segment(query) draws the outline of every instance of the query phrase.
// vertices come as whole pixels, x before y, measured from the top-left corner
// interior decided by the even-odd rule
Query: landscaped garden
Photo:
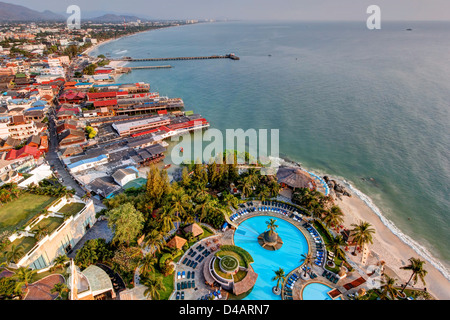
[[[57,199],[56,197],[47,195],[40,195],[28,193],[19,194],[19,197],[9,202],[3,204],[0,208],[0,231],[7,230],[13,231],[24,226],[36,216],[42,213],[53,201]]]
[[[64,214],[64,216],[68,217],[76,214],[80,212],[85,206],[85,204],[80,202],[74,202],[64,205],[60,210],[59,208],[58,212]]]

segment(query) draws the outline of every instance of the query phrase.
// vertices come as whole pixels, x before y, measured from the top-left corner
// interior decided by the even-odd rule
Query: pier
[[[170,65],[164,65],[160,66],[140,66],[134,67],[130,67],[128,68],[132,70],[139,69],[155,69],[168,68],[172,68],[172,66]]]
[[[140,58],[138,59],[129,57],[125,57],[117,59],[113,59],[111,60],[120,61],[136,62],[145,61],[159,61],[180,60],[196,60],[217,59],[224,59],[239,60],[241,59],[237,56],[233,54],[228,54],[226,55],[216,55],[208,56],[186,57],[179,57],[157,58]]]

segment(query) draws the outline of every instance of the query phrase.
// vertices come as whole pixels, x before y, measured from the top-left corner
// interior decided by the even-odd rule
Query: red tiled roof
[[[115,99],[111,99],[113,100],[94,101],[94,107],[96,107],[113,106],[117,105],[117,100]]]
[[[40,158],[41,152],[37,147],[35,147],[27,145],[18,150],[14,149],[13,149],[8,152],[5,158],[5,160],[13,160],[25,157],[31,155],[36,159]]]
[[[87,93],[88,99],[89,101],[101,98],[114,98],[117,96],[117,92],[113,91],[114,92],[101,92],[91,93]]]

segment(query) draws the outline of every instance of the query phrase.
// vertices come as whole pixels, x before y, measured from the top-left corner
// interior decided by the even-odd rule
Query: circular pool
[[[272,288],[276,285],[276,281],[271,281],[274,276],[274,272],[280,268],[284,269],[286,275],[292,270],[301,264],[301,254],[308,254],[308,243],[302,232],[293,224],[278,217],[272,216],[256,216],[243,221],[236,230],[234,234],[234,244],[244,249],[250,253],[254,260],[251,266],[258,275],[256,282],[251,292],[243,299],[248,300],[281,300],[280,296],[273,293]],[[283,240],[283,246],[278,250],[273,251],[267,250],[260,246],[257,239],[260,234],[267,230],[267,226],[266,221],[272,218],[276,220],[278,227],[276,231]]]
[[[315,282],[308,284],[303,288],[302,295],[302,299],[305,300],[332,300],[332,299],[328,294],[329,291],[333,290],[333,288],[327,285],[321,283]],[[337,300],[341,300],[340,296]]]

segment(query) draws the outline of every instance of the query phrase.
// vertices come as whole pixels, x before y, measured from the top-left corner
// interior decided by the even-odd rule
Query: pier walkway
[[[159,61],[180,60],[196,60],[217,59],[224,59],[239,60],[241,59],[237,56],[233,54],[228,54],[224,55],[219,55],[205,56],[179,57],[157,58],[137,58],[125,57],[116,59],[112,59],[110,60],[117,61],[139,62],[141,61]]]

